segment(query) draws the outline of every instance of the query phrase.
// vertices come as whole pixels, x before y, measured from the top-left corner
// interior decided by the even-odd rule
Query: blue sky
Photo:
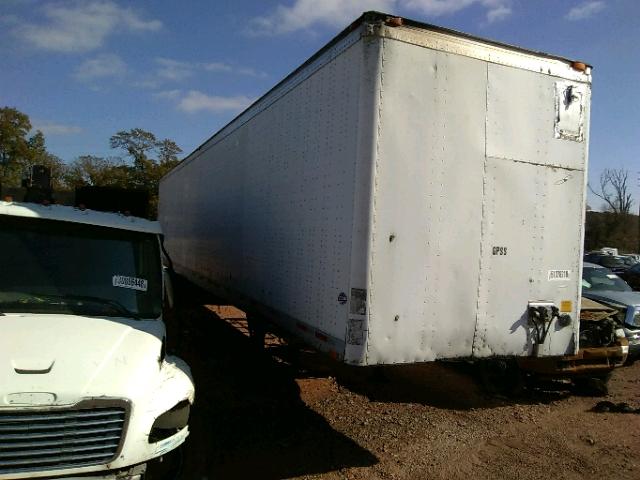
[[[49,150],[67,162],[82,154],[107,156],[117,153],[108,148],[109,137],[117,131],[138,127],[176,141],[187,154],[305,60],[365,10],[379,10],[532,49],[583,60],[594,66],[590,148],[590,182],[595,185],[603,167],[626,168],[631,173],[636,209],[640,193],[640,1],[634,0],[267,0],[204,1],[140,0],[131,3],[123,0],[58,1],[0,0],[0,56],[3,70],[0,76],[0,106],[13,106],[29,115],[34,125],[45,133]],[[588,203],[597,208],[602,203],[591,196]]]

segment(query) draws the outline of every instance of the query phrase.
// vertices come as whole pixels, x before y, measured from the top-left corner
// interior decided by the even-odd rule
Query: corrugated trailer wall
[[[161,183],[160,210],[167,246],[178,272],[205,286],[222,285],[279,312],[278,319],[341,358],[344,354],[350,284],[366,289],[371,160],[373,146],[374,98],[379,45],[361,42],[359,30],[338,43],[297,76],[247,112],[247,124],[241,118],[213,138]]]

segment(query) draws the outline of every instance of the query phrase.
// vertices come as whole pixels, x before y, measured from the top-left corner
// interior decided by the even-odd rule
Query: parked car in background
[[[623,253],[622,256],[631,258],[635,263],[640,263],[640,254],[632,253]]]
[[[629,359],[633,361],[640,356],[640,292],[635,292],[625,281],[612,271],[599,265],[585,262],[583,266],[582,285],[582,296],[604,304],[617,310],[616,320],[623,329],[629,344]]]
[[[640,291],[640,263],[636,263],[636,264],[623,272],[620,275],[628,284],[632,289],[636,291]]]
[[[583,261],[599,265],[607,268],[611,270],[615,273],[620,273],[624,271],[630,267],[627,263],[625,257],[617,255],[612,255],[604,253],[589,253],[584,256]]]

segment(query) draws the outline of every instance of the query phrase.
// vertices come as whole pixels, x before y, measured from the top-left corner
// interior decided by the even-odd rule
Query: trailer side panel
[[[366,252],[368,233],[369,183],[356,183],[356,175],[370,176],[367,165],[355,161],[361,156],[369,159],[372,141],[376,48],[361,42],[358,30],[337,46],[284,87],[287,93],[273,92],[276,101],[264,100],[264,106],[233,128],[227,128],[191,156],[186,163],[163,180],[161,187],[161,218],[167,237],[167,247],[179,272],[205,286],[222,286],[229,292],[273,310],[276,319],[317,345],[343,358],[352,285],[366,289]],[[356,363],[365,345],[361,343],[350,354]],[[364,73],[372,73],[365,92],[361,91]],[[353,233],[362,240],[352,246]],[[359,257],[352,262],[352,248]],[[364,122],[366,132],[361,131],[360,122]],[[352,277],[352,269],[360,269]]]

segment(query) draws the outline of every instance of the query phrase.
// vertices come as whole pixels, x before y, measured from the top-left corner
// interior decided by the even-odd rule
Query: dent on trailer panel
[[[372,280],[369,355],[375,363],[404,363],[471,356],[474,331],[478,274],[478,256],[480,241],[480,213],[484,143],[486,65],[481,61],[392,40],[384,39],[381,106],[381,123],[374,195],[375,217],[372,253]]]

